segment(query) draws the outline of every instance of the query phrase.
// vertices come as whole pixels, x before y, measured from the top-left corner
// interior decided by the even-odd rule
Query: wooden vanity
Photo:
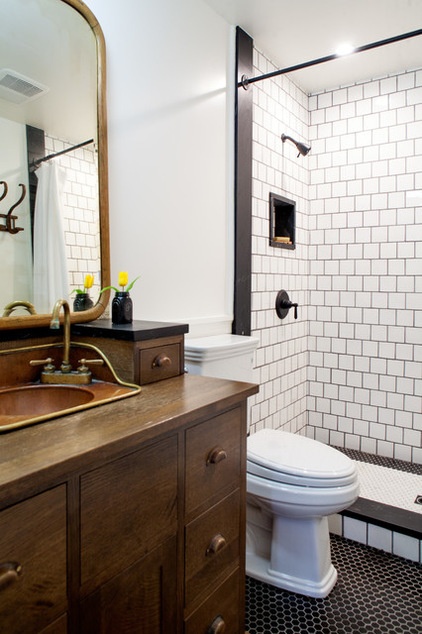
[[[236,634],[244,632],[244,588],[246,437],[246,398],[259,390],[255,385],[188,375],[181,375],[143,386],[141,395],[0,435],[0,632],[16,633],[73,634],[182,634]]]

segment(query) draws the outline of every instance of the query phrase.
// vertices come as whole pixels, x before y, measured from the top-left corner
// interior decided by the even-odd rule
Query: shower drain
[[[421,505],[422,505],[422,495],[417,495],[416,499],[415,499],[414,503]]]

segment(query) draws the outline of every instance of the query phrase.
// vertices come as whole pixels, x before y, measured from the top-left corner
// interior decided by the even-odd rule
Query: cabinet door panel
[[[176,601],[176,539],[172,539],[102,586],[82,603],[80,634],[160,634],[169,633],[176,634],[179,630],[177,624]]]
[[[116,574],[153,549],[177,531],[177,437],[173,436],[104,466],[81,477],[81,579],[83,584],[89,581],[100,583]]]
[[[67,608],[66,583],[66,487],[63,485],[24,501],[0,512],[0,562],[18,562],[22,568],[22,573],[11,583],[5,583],[0,592],[0,631],[10,634],[28,632],[39,632],[65,612]]]
[[[238,487],[239,485],[241,457],[241,441],[242,419],[239,409],[235,409],[194,427],[186,432],[186,513],[190,513],[205,503],[214,496]]]

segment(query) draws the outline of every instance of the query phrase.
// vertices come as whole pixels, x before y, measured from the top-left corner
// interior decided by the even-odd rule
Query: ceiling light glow
[[[341,56],[347,55],[352,53],[355,51],[355,47],[349,43],[344,43],[340,45],[336,49],[335,53],[336,55]]]

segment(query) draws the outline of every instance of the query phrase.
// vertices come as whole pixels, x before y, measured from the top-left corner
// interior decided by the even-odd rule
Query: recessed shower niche
[[[270,192],[269,204],[270,210],[270,245],[276,247],[288,249],[295,249],[295,223],[296,205],[295,201],[290,200],[282,196]]]

